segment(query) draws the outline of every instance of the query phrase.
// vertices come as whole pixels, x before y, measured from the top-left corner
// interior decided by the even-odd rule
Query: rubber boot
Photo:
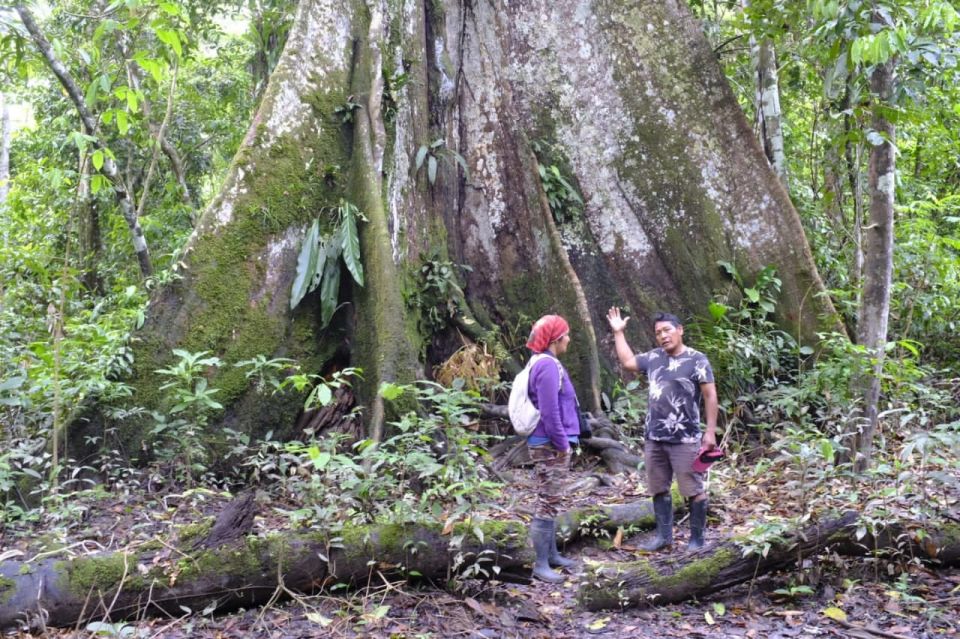
[[[530,535],[534,548],[536,557],[532,573],[535,578],[551,583],[559,583],[564,581],[564,577],[550,568],[549,561],[550,553],[555,543],[554,530],[554,523],[552,519],[534,518],[530,530]]]
[[[688,550],[695,550],[704,547],[704,533],[706,525],[706,519],[708,504],[708,500],[704,499],[699,501],[693,501],[690,505],[690,538],[687,546]]]
[[[574,566],[576,562],[573,560],[562,556],[559,552],[556,540],[556,520],[550,520],[551,527],[550,538],[552,539],[551,548],[548,560],[549,565],[552,567],[568,568]]]
[[[670,493],[662,493],[653,497],[653,507],[656,525],[656,531],[653,538],[639,546],[643,551],[653,552],[672,545],[673,537],[673,510],[672,499]]]

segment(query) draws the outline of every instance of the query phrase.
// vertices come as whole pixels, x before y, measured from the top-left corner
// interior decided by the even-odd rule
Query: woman
[[[550,567],[571,567],[575,562],[560,555],[556,545],[556,518],[563,495],[563,485],[570,466],[572,446],[579,443],[579,407],[574,388],[566,371],[558,359],[568,348],[570,339],[568,322],[558,315],[545,315],[534,324],[526,346],[534,353],[544,355],[532,364],[529,377],[528,395],[540,412],[540,422],[527,440],[531,459],[535,464],[538,491],[536,513],[531,526],[530,534],[536,553],[533,576],[553,584],[565,578]]]

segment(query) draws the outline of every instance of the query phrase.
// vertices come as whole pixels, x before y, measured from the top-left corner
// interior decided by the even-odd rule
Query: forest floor
[[[93,624],[68,630],[49,630],[45,636],[61,638],[97,637],[226,639],[235,638],[380,637],[398,639],[464,637],[488,638],[645,637],[723,638],[742,637],[761,639],[833,637],[926,639],[935,637],[960,638],[960,568],[934,570],[902,557],[875,559],[828,556],[810,559],[789,572],[768,575],[697,601],[638,610],[590,612],[577,607],[576,592],[592,562],[629,560],[639,553],[634,547],[647,533],[629,531],[625,534],[582,539],[563,551],[579,562],[563,584],[463,580],[451,585],[423,588],[372,576],[368,588],[350,593],[278,597],[275,603],[261,608],[222,614],[184,610],[183,617]],[[169,528],[216,515],[230,499],[229,494],[197,489],[183,494],[147,495],[136,493],[122,499],[76,500],[68,506],[85,512],[81,526],[0,535],[0,554],[24,559],[36,556],[40,547],[59,546],[67,556],[136,546],[155,539],[169,539]],[[711,509],[707,543],[750,530],[758,522],[778,516],[795,516],[791,505],[813,494],[799,495],[797,484],[773,467],[754,474],[739,473],[735,458],[716,466],[710,477]],[[610,486],[595,487],[574,496],[568,506],[622,503],[646,499],[640,477],[619,475]],[[493,505],[491,516],[507,519],[529,510],[533,492],[530,472],[521,468],[500,505]],[[254,526],[257,531],[282,530],[287,520],[272,507],[262,508]],[[673,554],[682,553],[687,540],[687,520],[679,518]],[[916,497],[907,495],[890,499],[888,512],[903,507],[906,514]],[[594,471],[581,462],[570,479],[588,477]],[[957,496],[946,496],[946,506],[956,513]]]

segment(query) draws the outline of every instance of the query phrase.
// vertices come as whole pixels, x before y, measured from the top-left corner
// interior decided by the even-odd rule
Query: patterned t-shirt
[[[648,377],[648,410],[645,423],[646,438],[658,441],[678,443],[697,443],[701,437],[700,421],[701,383],[715,383],[712,368],[705,354],[685,346],[684,351],[676,357],[671,357],[660,347],[636,356],[637,369]]]

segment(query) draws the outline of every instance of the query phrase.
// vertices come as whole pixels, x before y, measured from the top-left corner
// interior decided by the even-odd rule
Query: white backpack
[[[528,394],[529,376],[533,365],[543,357],[549,357],[541,353],[533,355],[527,365],[514,379],[508,403],[508,412],[510,420],[516,434],[522,436],[529,436],[536,428],[540,419],[540,412],[530,399]],[[560,384],[558,391],[562,388],[562,369],[557,361],[558,372],[560,376]]]

